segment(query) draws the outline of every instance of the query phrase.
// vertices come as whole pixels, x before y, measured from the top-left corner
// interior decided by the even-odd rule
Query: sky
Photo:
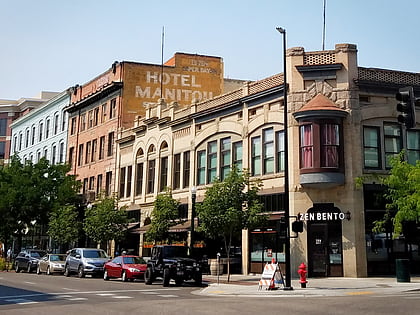
[[[37,96],[42,91],[60,92],[76,84],[83,84],[109,69],[114,61],[130,61],[155,64],[161,64],[162,44],[162,30],[164,29],[163,53],[165,61],[171,58],[176,51],[223,57],[225,78],[248,80],[260,80],[282,71],[283,38],[275,27],[282,27],[286,29],[287,48],[304,47],[305,51],[322,50],[324,0],[159,0],[0,0],[0,99],[17,99]],[[337,43],[357,44],[359,66],[380,68],[412,72],[420,72],[419,44],[420,14],[420,0],[325,0],[325,49],[333,49]]]

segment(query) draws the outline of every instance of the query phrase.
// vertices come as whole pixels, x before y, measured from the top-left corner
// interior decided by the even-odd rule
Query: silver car
[[[66,256],[65,254],[48,254],[44,256],[39,260],[37,270],[37,274],[40,274],[45,272],[48,276],[54,273],[64,273],[64,268],[65,264]]]
[[[88,274],[94,276],[98,276],[102,277],[104,272],[104,263],[110,260],[110,258],[103,249],[90,248],[73,248],[70,252],[66,259],[64,275],[69,277],[71,273],[75,273],[81,278]]]

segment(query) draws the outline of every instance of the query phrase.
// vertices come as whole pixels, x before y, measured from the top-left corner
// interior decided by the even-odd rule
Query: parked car
[[[100,249],[92,248],[73,248],[70,252],[66,259],[65,266],[64,275],[68,277],[72,273],[76,273],[81,278],[88,274],[94,276],[102,276],[104,271],[104,264],[110,259],[104,250]]]
[[[16,256],[15,261],[15,270],[18,274],[21,270],[25,270],[29,273],[37,269],[39,259],[47,254],[46,251],[33,249],[28,249],[30,250],[24,250],[22,251]]]
[[[124,256],[119,256],[108,262],[104,266],[104,280],[108,280],[111,278],[120,278],[124,282],[128,280],[133,281],[136,279],[143,279],[147,266],[146,261],[142,257],[130,255],[126,255]]]
[[[48,254],[44,256],[39,260],[37,270],[37,274],[40,274],[44,272],[48,275],[50,275],[54,273],[64,273],[64,268],[65,264],[66,256],[65,254]]]

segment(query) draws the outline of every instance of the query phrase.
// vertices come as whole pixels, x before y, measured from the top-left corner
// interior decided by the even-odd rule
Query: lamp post
[[[284,149],[285,153],[284,162],[285,167],[284,174],[284,216],[286,224],[285,254],[285,264],[286,268],[285,272],[286,282],[283,290],[293,290],[293,287],[291,285],[291,274],[290,239],[290,235],[289,218],[290,214],[289,209],[289,185],[288,152],[288,116],[287,97],[286,62],[286,29],[277,26],[276,30],[282,34],[283,40],[283,82],[284,104]]]
[[[195,218],[195,212],[196,198],[196,194],[197,190],[195,186],[194,185],[191,189],[192,206],[191,209],[191,222],[190,239],[191,253],[193,252],[194,244],[194,240]]]

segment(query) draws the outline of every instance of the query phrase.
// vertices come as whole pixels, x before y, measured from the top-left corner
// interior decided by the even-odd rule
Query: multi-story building
[[[369,174],[388,174],[389,158],[405,147],[412,162],[420,159],[420,125],[418,117],[416,127],[408,130],[397,122],[395,94],[401,86],[413,86],[416,94],[420,95],[420,74],[359,67],[357,63],[357,50],[354,44],[337,44],[334,50],[309,52],[300,47],[287,49],[288,125],[283,124],[284,81],[281,74],[256,82],[244,84],[242,88],[202,102],[192,102],[190,106],[178,108],[176,103],[161,101],[147,106],[145,115],[136,120],[134,126],[117,133],[118,152],[116,161],[118,190],[121,204],[139,208],[142,225],[149,222],[155,196],[168,186],[185,211],[179,215],[183,222],[172,231],[187,240],[190,229],[192,202],[192,187],[197,189],[197,203],[202,200],[206,187],[217,177],[223,180],[233,164],[250,171],[252,178],[261,179],[263,184],[260,194],[266,212],[270,214],[268,227],[242,232],[242,269],[244,273],[261,272],[265,263],[274,258],[284,263],[284,242],[279,234],[280,221],[284,214],[284,193],[287,188],[290,199],[289,210],[292,220],[296,218],[304,222],[304,231],[291,241],[292,271],[304,261],[308,266],[309,276],[336,276],[361,277],[373,272],[373,266],[381,265],[391,271],[394,259],[401,254],[390,239],[379,235],[371,237],[373,221],[385,213],[385,204],[375,202],[379,186],[372,182],[359,189],[355,184],[356,178]],[[136,230],[139,234],[138,253],[147,255],[143,235],[147,227],[143,226]],[[413,261],[420,258],[410,243],[405,252]],[[289,187],[285,188],[284,169],[289,169]],[[284,127],[288,128],[288,148],[284,147]],[[375,237],[383,242],[381,246],[374,246]],[[285,154],[289,155],[285,166]]]
[[[10,126],[14,120],[26,114],[32,110],[38,107],[56,94],[55,92],[41,92],[39,97],[29,98],[21,98],[18,100],[12,100],[0,99],[0,164],[8,163],[8,160],[10,156],[11,148],[11,130]]]
[[[11,124],[12,134],[12,146],[11,150],[12,154],[16,153],[21,158],[22,162],[29,161],[36,163],[44,156],[52,164],[64,163],[66,159],[67,131],[67,113],[63,110],[70,102],[69,91],[63,91],[44,103],[36,109],[20,117]]]

